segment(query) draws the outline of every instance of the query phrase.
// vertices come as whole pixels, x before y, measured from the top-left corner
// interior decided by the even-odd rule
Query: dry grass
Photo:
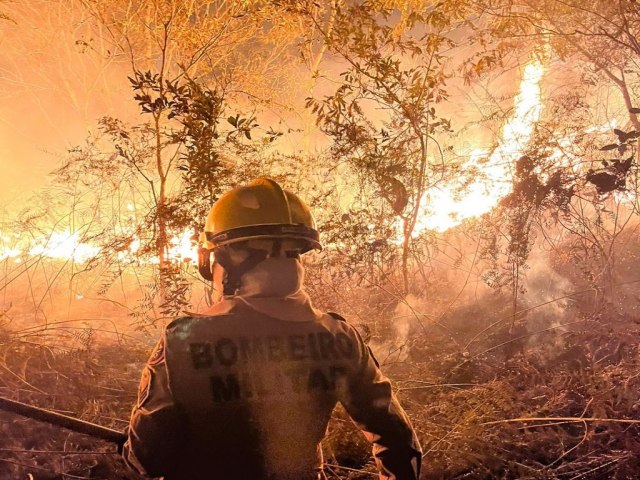
[[[385,366],[420,436],[425,452],[423,478],[453,479],[632,479],[640,468],[640,402],[637,395],[640,390],[640,326],[634,318],[615,314],[609,305],[594,314],[574,311],[571,326],[529,336],[526,327],[478,338],[471,352],[460,352],[458,346],[473,335],[463,324],[450,326],[459,341],[455,344],[434,325],[414,334],[406,347],[406,357]],[[90,342],[90,333],[79,334],[70,344],[76,348],[51,347],[51,338],[42,343],[5,329],[0,334],[0,395],[48,408],[118,429],[123,428],[135,395],[139,372],[147,354],[146,349],[124,341],[109,346]],[[0,413],[0,478],[71,479],[137,479],[124,466],[111,445],[7,413]],[[375,478],[375,468],[369,456],[369,446],[340,408],[330,425],[324,448],[330,478],[365,479]]]

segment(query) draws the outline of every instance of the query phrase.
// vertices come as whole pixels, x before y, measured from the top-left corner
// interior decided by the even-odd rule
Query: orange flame
[[[414,236],[426,230],[445,231],[459,224],[466,219],[479,216],[488,212],[496,206],[500,200],[510,192],[512,187],[511,167],[521,155],[531,137],[535,123],[539,120],[542,111],[540,83],[545,72],[545,68],[541,61],[536,59],[529,62],[524,69],[519,91],[514,100],[513,114],[503,126],[499,146],[489,155],[486,150],[477,149],[470,152],[468,161],[463,164],[461,168],[478,167],[484,176],[474,179],[459,196],[456,192],[460,184],[455,182],[431,189],[423,198],[426,207],[414,230]]]
[[[513,114],[503,126],[500,144],[490,155],[486,150],[476,149],[469,153],[469,160],[461,167],[478,167],[484,175],[474,179],[460,195],[456,194],[461,184],[454,182],[431,189],[423,199],[426,206],[414,230],[414,236],[426,230],[444,231],[460,224],[463,220],[489,212],[511,189],[511,168],[529,141],[535,124],[540,118],[542,107],[540,99],[540,83],[546,69],[540,60],[531,60],[524,69],[519,91],[514,100]],[[80,241],[79,232],[53,232],[46,241],[28,246],[14,235],[3,235],[0,231],[0,261],[10,259],[19,262],[25,254],[83,263],[100,254],[101,247]],[[197,247],[192,240],[191,232],[187,231],[172,237],[169,242],[167,257],[173,262],[195,263],[197,259]],[[119,253],[121,260],[135,255],[140,246],[140,239],[134,238],[127,251]],[[130,203],[126,209],[132,211],[136,208]],[[156,258],[152,263],[158,263]]]

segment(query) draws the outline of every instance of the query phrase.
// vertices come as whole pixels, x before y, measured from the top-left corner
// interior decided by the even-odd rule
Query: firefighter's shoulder
[[[198,318],[198,315],[189,315],[176,318],[166,325],[165,330],[165,334],[168,335],[178,334],[187,332],[194,322],[196,322]]]
[[[340,331],[347,334],[351,337],[355,337],[357,332],[357,328],[352,324],[343,316],[335,312],[327,311],[325,317],[324,315],[326,328],[327,328],[331,331]]]
[[[335,332],[339,331],[346,334],[350,337],[357,342],[360,340],[360,334],[359,330],[356,325],[349,322],[346,318],[339,314],[334,312],[326,312],[327,317],[326,318],[331,319],[326,323],[328,329]]]
[[[334,312],[327,312],[327,314],[335,320],[337,320],[337,324],[341,326],[339,327],[343,330],[354,332],[358,341],[362,342],[368,345],[371,339],[371,331],[369,326],[365,323],[353,323],[349,322],[346,318],[339,314]]]
[[[164,333],[166,337],[176,337],[183,338],[191,332],[193,328],[199,324],[204,320],[208,320],[214,317],[222,316],[222,314],[216,312],[212,314],[208,313],[203,314],[198,313],[184,312],[188,314],[177,318],[166,324]]]
[[[190,316],[185,316],[174,319],[165,326],[147,361],[147,366],[154,367],[166,361],[166,353],[168,340],[175,336],[182,337],[188,333],[193,322],[193,318]]]
[[[346,319],[342,316],[339,314],[335,312],[329,311],[327,314],[337,320],[343,322],[348,323]]]
[[[180,335],[189,331],[191,317],[180,317],[175,319],[165,326],[158,340],[152,350],[147,361],[147,367],[156,367],[166,361],[167,340],[175,334]]]

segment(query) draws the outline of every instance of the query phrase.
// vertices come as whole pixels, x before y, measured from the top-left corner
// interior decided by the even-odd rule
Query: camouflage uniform
[[[258,290],[226,298],[203,315],[180,318],[169,324],[143,372],[138,401],[132,413],[128,441],[124,449],[125,460],[137,470],[152,476],[163,476],[167,479],[251,479],[298,480],[322,478],[322,454],[319,446],[336,403],[341,402],[354,421],[374,445],[373,451],[382,479],[413,480],[419,477],[421,453],[414,431],[370,351],[354,328],[336,314],[321,314],[312,307],[306,294],[299,288],[284,295],[263,281]]]

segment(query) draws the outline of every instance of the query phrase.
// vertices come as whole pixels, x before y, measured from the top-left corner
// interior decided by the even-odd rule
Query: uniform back
[[[203,469],[195,465],[204,458],[211,460],[226,478],[315,478],[314,470],[321,467],[321,458],[318,446],[324,435],[330,415],[337,402],[346,395],[349,379],[357,375],[363,353],[361,342],[350,325],[327,314],[314,321],[286,321],[270,317],[236,301],[225,314],[208,317],[189,317],[176,320],[166,329],[166,360],[170,387],[175,401],[182,407],[188,419],[191,443],[185,453],[185,464],[193,466],[196,472]],[[237,458],[237,452],[243,452],[243,458]]]

